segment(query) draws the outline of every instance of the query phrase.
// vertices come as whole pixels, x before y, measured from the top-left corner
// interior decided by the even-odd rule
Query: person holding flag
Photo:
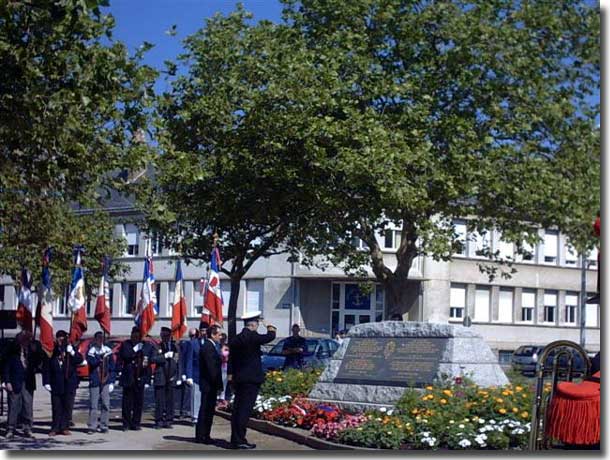
[[[96,302],[96,307],[94,317],[98,322],[104,333],[105,334],[110,334],[111,328],[111,318],[109,302],[109,290],[108,275],[111,262],[110,258],[104,257],[102,264],[102,274],[98,290]]]
[[[68,308],[72,313],[70,329],[69,343],[74,344],[79,340],[87,329],[87,321],[86,306],[85,287],[83,271],[81,264],[81,260],[84,249],[82,246],[76,246],[74,249],[75,266],[73,270],[70,294],[68,300]]]
[[[153,353],[152,362],[156,365],[153,378],[154,384],[155,408],[155,429],[164,428],[171,428],[174,416],[174,386],[178,379],[178,373],[177,352],[176,347],[171,338],[171,330],[166,327],[161,327],[161,343],[157,349]]]
[[[140,330],[142,338],[146,337],[153,326],[158,312],[158,306],[156,296],[155,282],[151,246],[151,241],[147,239],[146,246],[146,257],[144,265],[143,283],[139,302],[136,311],[135,324]]]
[[[132,430],[141,430],[141,421],[144,397],[144,390],[150,385],[150,375],[149,356],[144,347],[139,326],[133,326],[130,338],[122,343],[119,352],[120,361],[122,362],[122,368],[120,378],[120,383],[122,387],[122,409],[123,431]]]
[[[87,362],[89,366],[89,410],[88,429],[87,434],[92,434],[96,431],[103,433],[108,433],[108,427],[110,404],[110,394],[114,390],[115,372],[115,366],[112,354],[112,349],[104,343],[104,336],[102,331],[97,331],[94,336],[93,342],[87,354]],[[98,406],[101,398],[101,416],[98,423]]]
[[[18,306],[16,314],[16,319],[22,330],[32,332],[33,327],[32,326],[33,319],[31,302],[32,302],[31,296],[32,294],[31,289],[32,281],[31,276],[27,269],[23,268],[21,274],[20,288],[18,298]]]
[[[52,354],[54,349],[53,325],[52,306],[55,301],[51,286],[51,275],[49,267],[52,252],[52,248],[48,248],[44,251],[43,258],[42,283],[40,288],[35,325],[40,329],[40,341],[43,349],[49,358]],[[34,340],[36,336],[36,329],[34,332]]]
[[[188,385],[186,382],[186,368],[184,358],[187,353],[188,341],[181,341],[182,337],[187,330],[187,310],[184,292],[184,281],[181,266],[181,261],[178,259],[176,269],[176,278],[172,311],[171,329],[172,339],[178,344],[179,354],[178,378],[175,382],[175,394],[177,402],[178,418],[189,416],[188,412],[190,408],[190,393],[192,381]]]

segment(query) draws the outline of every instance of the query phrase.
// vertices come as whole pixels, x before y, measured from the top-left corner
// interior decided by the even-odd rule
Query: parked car
[[[319,338],[308,338],[306,341],[306,350],[304,353],[304,365],[307,367],[323,367],[328,364],[332,355],[336,352],[339,347],[339,343],[335,340]],[[284,365],[285,357],[282,353],[284,345],[287,339],[286,338],[279,341],[276,345],[272,347],[270,351],[261,357],[263,369],[265,371],[282,369]]]
[[[534,376],[539,358],[544,350],[544,346],[530,345],[526,345],[518,348],[513,354],[511,362],[513,369],[525,375],[529,375]],[[572,349],[571,352],[573,357],[572,364],[572,368],[583,373],[585,372],[585,365],[582,356]],[[550,370],[556,353],[552,352],[546,359],[545,368]],[[560,367],[566,367],[568,363],[568,359],[565,355],[561,355],[559,362]]]
[[[106,339],[106,343],[112,350],[114,359],[116,364],[118,357],[118,352],[123,341],[127,340],[130,338],[125,336],[112,336]],[[89,376],[89,367],[85,359],[85,361],[77,367],[77,374],[80,380],[88,380]],[[93,337],[82,338],[78,347],[79,352],[86,358],[86,354],[88,353]],[[152,342],[156,347],[159,343],[159,339],[147,337],[143,339],[146,342]],[[154,364],[151,365],[154,372]]]

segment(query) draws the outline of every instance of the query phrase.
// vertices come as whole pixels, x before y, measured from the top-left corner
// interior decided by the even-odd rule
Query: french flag
[[[32,324],[33,317],[32,312],[32,293],[31,291],[32,281],[30,273],[24,268],[21,273],[21,277],[20,290],[18,296],[18,306],[16,314],[16,321],[21,325],[22,330],[32,332],[33,329]]]
[[[157,303],[154,273],[150,240],[147,241],[146,256],[144,267],[143,284],[139,301],[136,312],[135,324],[140,330],[143,338],[145,337],[153,326],[158,312],[158,307]]]
[[[83,250],[82,246],[74,248],[75,266],[73,270],[70,294],[69,293],[68,304],[69,309],[72,313],[72,318],[70,330],[70,335],[69,339],[70,343],[74,343],[81,338],[83,334],[87,329],[86,299],[85,294],[85,287],[83,271],[81,264],[81,257]]]
[[[214,248],[211,255],[210,270],[205,292],[204,301],[204,306],[202,313],[201,321],[205,321],[204,317],[209,315],[210,318],[219,323],[223,323],[223,314],[222,310],[223,304],[221,291],[219,274],[222,263],[220,257],[218,248]],[[212,322],[208,321],[211,326]]]
[[[54,347],[54,339],[53,324],[52,307],[55,300],[52,292],[51,283],[51,275],[49,266],[51,255],[51,248],[47,248],[44,252],[43,257],[42,284],[40,292],[36,318],[37,323],[40,330],[40,341],[43,349],[49,357],[52,355]]]
[[[177,261],[176,280],[174,298],[172,309],[172,314],[171,329],[174,340],[178,341],[183,336],[187,329],[187,311],[184,293],[184,283],[180,260]]]
[[[102,264],[102,275],[100,281],[96,303],[95,315],[94,316],[100,325],[100,326],[106,334],[110,334],[111,324],[111,319],[109,301],[109,291],[108,274],[111,263],[109,257],[104,257]]]

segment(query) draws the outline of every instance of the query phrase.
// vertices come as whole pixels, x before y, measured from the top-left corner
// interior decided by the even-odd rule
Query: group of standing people
[[[14,345],[5,356],[2,372],[3,384],[8,393],[9,407],[7,439],[12,439],[20,423],[24,437],[32,438],[33,408],[33,395],[36,388],[36,372],[42,372],[43,388],[51,394],[52,420],[49,436],[69,435],[76,392],[79,382],[76,368],[86,362],[89,367],[89,415],[87,425],[87,434],[108,432],[110,400],[117,378],[122,390],[122,430],[140,430],[145,391],[151,384],[154,388],[155,409],[154,413],[155,429],[172,428],[176,401],[180,416],[189,415],[195,428],[195,442],[212,445],[211,432],[216,405],[219,399],[229,400],[234,393],[235,400],[232,413],[230,447],[236,449],[252,449],[257,447],[246,440],[246,425],[265,377],[261,363],[261,346],[275,340],[276,328],[269,325],[265,334],[258,334],[259,315],[242,316],[245,328],[229,343],[220,326],[202,323],[199,329],[189,330],[189,339],[176,344],[171,338],[171,330],[165,327],[161,328],[161,342],[157,346],[153,341],[143,340],[139,328],[133,327],[130,338],[122,343],[117,354],[105,343],[102,332],[96,333],[88,350],[83,356],[76,347],[68,343],[68,334],[64,331],[57,331],[53,353],[48,357],[29,331],[23,331],[18,334]]]

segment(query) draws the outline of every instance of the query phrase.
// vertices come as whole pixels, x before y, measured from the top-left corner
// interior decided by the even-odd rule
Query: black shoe
[[[163,425],[156,423],[155,423],[153,427],[153,428],[158,430],[159,429],[163,428]]]
[[[129,430],[129,427],[127,426],[123,426],[122,429],[123,432],[125,432]]]
[[[34,437],[31,431],[27,430],[23,432],[23,437],[26,438],[33,439]]]
[[[91,429],[88,429],[86,432],[86,434],[91,435],[95,433],[95,430]]]
[[[204,438],[202,439],[196,439],[195,442],[202,444],[211,445],[215,444],[217,441],[216,439],[210,438]]]
[[[108,431],[108,428],[102,428],[97,430],[99,431],[99,432],[103,434],[108,433],[109,429]]]
[[[248,450],[253,449],[257,446],[256,445],[247,443],[242,443],[238,444],[232,443],[231,442],[230,446],[231,449]]]
[[[141,426],[138,425],[138,426],[133,427],[132,430],[136,431],[140,431],[142,430]]]
[[[14,436],[15,436],[13,431],[8,431],[5,436],[6,441],[7,440],[10,440],[14,438]]]

